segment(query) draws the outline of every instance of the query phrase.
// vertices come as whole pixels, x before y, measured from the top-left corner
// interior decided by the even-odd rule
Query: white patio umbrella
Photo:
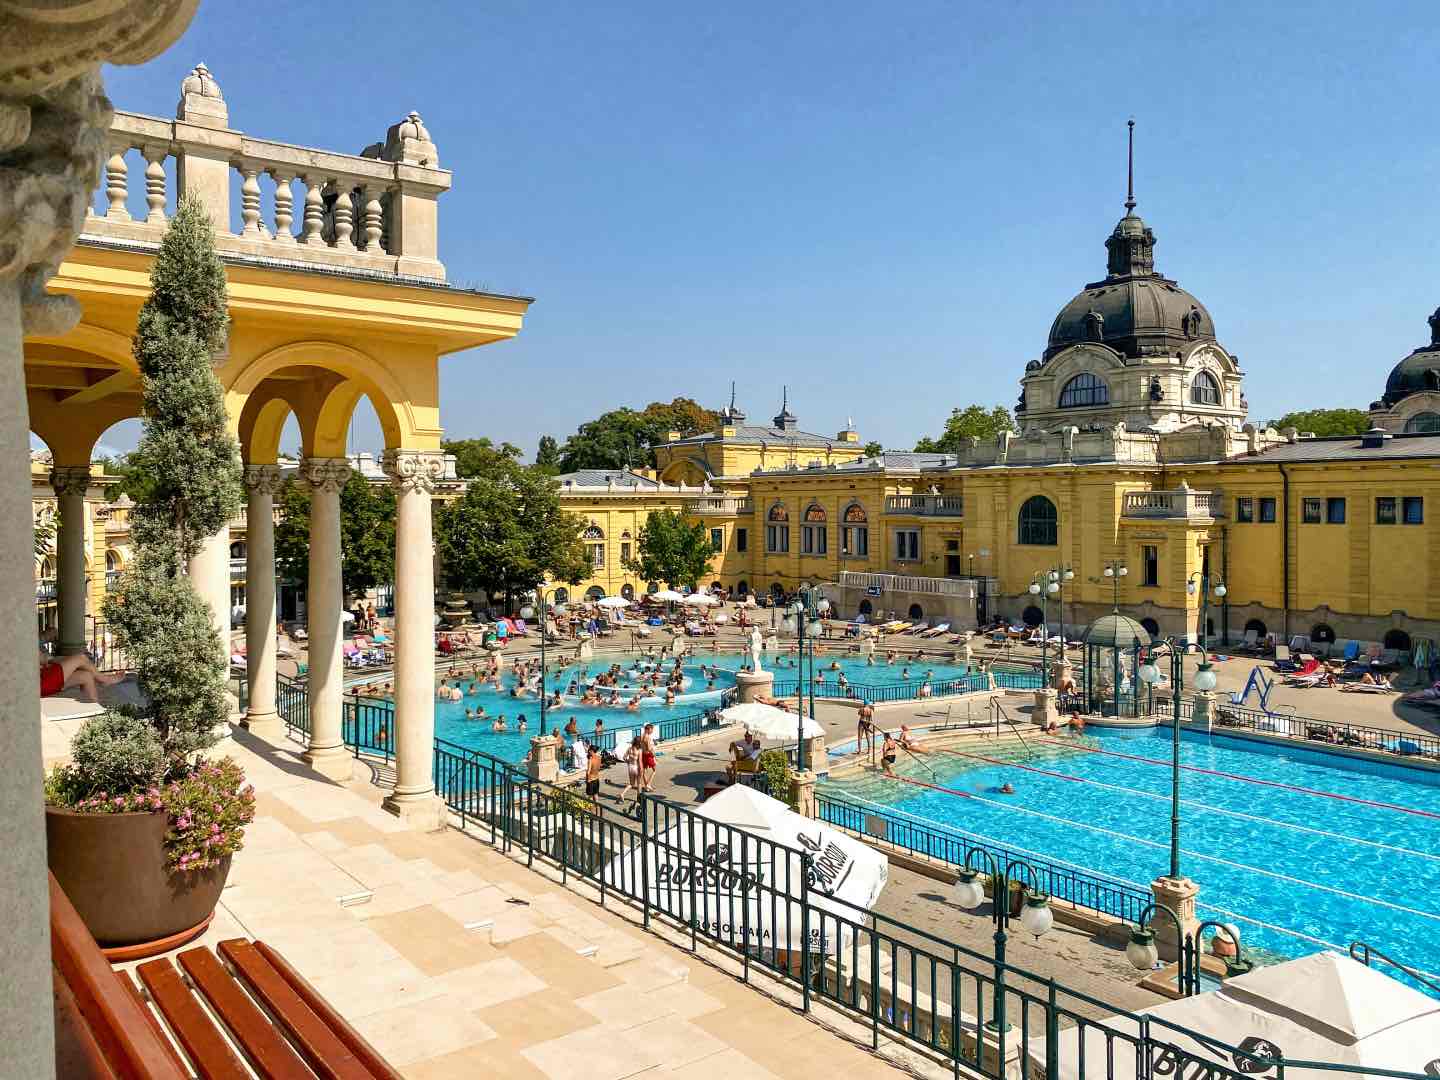
[[[1295,1067],[1291,1062],[1313,1061],[1440,1076],[1440,1002],[1352,958],[1326,951],[1226,980],[1219,989],[1141,1011],[1150,1017],[1150,1037],[1205,1065],[1217,1064],[1229,1073],[1274,1075],[1274,1067],[1265,1067],[1245,1055],[1285,1059],[1285,1077],[1323,1078],[1339,1074]],[[1106,1061],[1110,1046],[1115,1047],[1112,1080],[1151,1074],[1121,1039],[1108,1040],[1104,1029],[1086,1025],[1083,1037],[1085,1062]],[[1059,1046],[1060,1073],[1068,1078],[1080,1076],[1082,1028],[1069,1028],[1061,1034]],[[1139,1026],[1129,1017],[1111,1017],[1098,1023],[1133,1038]],[[1187,1034],[1181,1028],[1244,1052],[1240,1055]],[[1189,1075],[1192,1069],[1169,1062],[1168,1073]],[[1169,1052],[1158,1047],[1152,1053],[1157,1058]]]
[[[688,605],[704,607],[709,607],[719,605],[720,601],[716,598],[707,594],[697,592],[684,597],[683,602]]]
[[[651,598],[659,601],[680,603],[685,601],[685,596],[673,590],[666,589],[650,594]]]
[[[797,715],[774,706],[758,702],[749,702],[731,706],[720,711],[721,717],[732,723],[742,724],[761,738],[786,739],[795,737],[797,730]],[[814,719],[805,716],[800,730],[804,739],[824,734],[824,728]]]
[[[808,890],[811,903],[853,923],[861,923],[888,881],[887,857],[821,821],[800,816],[783,803],[743,785],[731,785],[695,808],[695,820],[678,820],[673,827],[647,840],[650,850],[643,857],[639,843],[605,868],[606,881],[639,890],[643,865],[648,865],[650,902],[681,921],[689,921],[693,885],[695,911],[703,929],[714,936],[766,950],[795,950],[801,947],[803,923],[799,904],[783,898],[801,896],[803,872],[802,853],[810,852],[814,881]],[[811,918],[810,949],[848,959],[852,931],[830,919]],[[758,841],[772,840],[779,848]]]
[[[596,601],[598,607],[617,609],[622,609],[630,606],[630,601],[620,596],[608,596]]]

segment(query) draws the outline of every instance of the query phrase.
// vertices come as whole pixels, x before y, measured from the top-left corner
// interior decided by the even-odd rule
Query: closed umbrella
[[[750,702],[734,705],[722,710],[720,714],[727,722],[741,724],[762,738],[785,739],[794,737],[797,732],[797,715],[774,706],[758,702]],[[813,718],[805,717],[799,721],[802,726],[798,728],[803,738],[810,738],[824,734],[824,728]]]

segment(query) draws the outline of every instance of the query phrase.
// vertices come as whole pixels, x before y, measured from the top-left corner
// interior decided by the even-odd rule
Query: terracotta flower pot
[[[230,855],[210,870],[177,872],[168,867],[163,843],[169,817],[163,812],[137,812],[113,814],[86,814],[58,808],[46,807],[48,865],[97,942],[106,949],[127,948],[128,956],[144,955],[143,945],[163,942],[156,951],[169,948],[204,929],[213,914],[230,869]]]

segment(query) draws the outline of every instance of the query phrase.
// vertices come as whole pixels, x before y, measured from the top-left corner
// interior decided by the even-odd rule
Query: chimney
[[[1392,436],[1379,427],[1372,427],[1361,436],[1361,447],[1365,449],[1381,449]]]

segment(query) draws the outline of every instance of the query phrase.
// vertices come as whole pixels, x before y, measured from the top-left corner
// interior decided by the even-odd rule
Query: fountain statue
[[[758,627],[753,627],[750,632],[749,641],[750,656],[753,672],[757,674],[764,670],[761,659],[763,644],[761,632]]]

